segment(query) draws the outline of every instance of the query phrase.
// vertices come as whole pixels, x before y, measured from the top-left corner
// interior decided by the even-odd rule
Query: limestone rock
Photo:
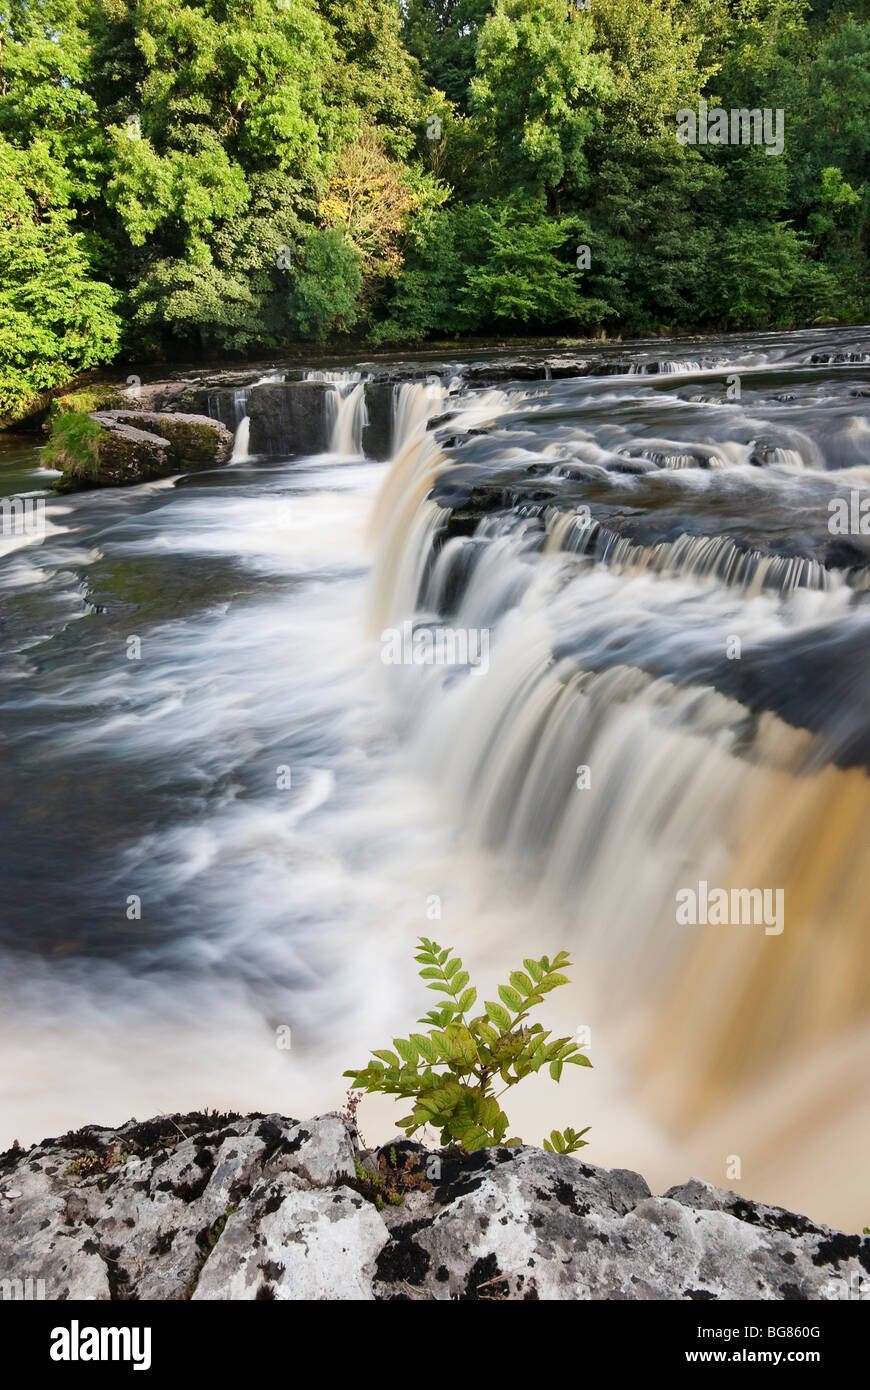
[[[116,1130],[93,1127],[0,1156],[0,1214],[0,1296],[54,1299],[213,1300],[825,1300],[870,1297],[870,1238],[840,1233],[795,1214],[692,1179],[657,1198],[638,1173],[602,1168],[528,1147],[433,1153],[402,1138],[372,1153],[360,1153],[356,1132],[335,1114],[300,1122],[277,1115],[195,1114],[128,1123]]]
[[[271,383],[255,386],[248,395],[247,407],[251,423],[249,444],[250,454],[280,457],[301,454],[315,454],[325,451],[328,446],[331,418],[326,404],[327,398],[334,390],[330,383],[312,380],[308,381]]]

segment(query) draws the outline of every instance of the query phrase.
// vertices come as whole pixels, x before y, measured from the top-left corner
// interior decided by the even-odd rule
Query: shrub
[[[513,971],[509,984],[497,987],[501,1003],[486,1001],[484,1014],[466,1019],[478,996],[459,958],[433,941],[421,937],[417,959],[428,988],[448,997],[418,1022],[431,1025],[428,1032],[393,1039],[394,1049],[373,1050],[373,1060],[364,1068],[345,1072],[355,1086],[369,1093],[380,1092],[411,1100],[413,1110],[398,1123],[409,1138],[426,1123],[440,1129],[442,1145],[455,1144],[468,1151],[492,1145],[521,1145],[519,1137],[506,1138],[509,1120],[497,1101],[504,1092],[547,1064],[552,1078],[559,1082],[564,1064],[592,1065],[570,1038],[555,1038],[538,1023],[526,1025],[530,1009],[543,1003],[545,993],[568,982],[561,970],[569,964],[567,953],[560,953],[552,962],[546,957],[524,960],[525,971]],[[553,1131],[543,1145],[550,1152],[570,1153],[585,1146],[584,1131]],[[504,1089],[494,1095],[493,1082],[499,1077]]]

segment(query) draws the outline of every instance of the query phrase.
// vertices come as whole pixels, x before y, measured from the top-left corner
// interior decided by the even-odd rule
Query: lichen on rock
[[[848,1297],[870,1270],[870,1238],[836,1232],[805,1218],[693,1179],[657,1198],[636,1172],[606,1169],[529,1147],[432,1153],[403,1139],[372,1153],[361,1153],[356,1132],[337,1114],[301,1122],[274,1115],[197,1114],[128,1123],[117,1130],[92,1127],[0,1157],[0,1208],[0,1275],[11,1284],[44,1281],[46,1299],[213,1300],[827,1300]],[[410,1188],[397,1204],[378,1205],[359,1176],[360,1168],[382,1169],[415,1159],[428,1180]]]

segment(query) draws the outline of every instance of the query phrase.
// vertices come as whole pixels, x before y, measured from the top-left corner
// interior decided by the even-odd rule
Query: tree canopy
[[[0,0],[0,417],[20,415],[39,393],[122,352],[140,357],[256,353],[304,340],[409,343],[464,333],[620,334],[861,319],[868,313],[868,160],[870,156],[870,0],[406,0],[76,0]],[[708,109],[784,112],[784,148],[774,154],[761,143],[680,143],[676,113]]]

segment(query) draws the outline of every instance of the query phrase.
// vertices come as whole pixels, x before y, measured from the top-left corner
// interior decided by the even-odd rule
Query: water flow
[[[356,457],[363,454],[363,431],[367,422],[367,416],[365,396],[365,382],[358,381],[347,389],[333,394],[334,408],[334,422],[331,434],[330,452],[342,457]]]
[[[862,330],[813,330],[669,350],[656,387],[649,371],[467,391],[456,380],[405,383],[394,390],[393,458],[386,466],[357,459],[362,381],[339,379],[343,439],[320,457],[46,501],[46,528],[3,557],[2,710],[4,901],[0,1026],[6,1060],[1,1142],[28,1142],[72,1126],[206,1105],[314,1114],[342,1103],[342,1073],[417,1017],[412,941],[422,933],[456,945],[486,991],[526,954],[573,949],[572,987],[547,999],[548,1024],[592,1030],[592,1073],[518,1088],[511,1124],[533,1142],[555,1124],[593,1124],[591,1161],[639,1168],[659,1190],[694,1173],[727,1187],[726,1158],[740,1155],[746,1192],[848,1227],[867,1220],[863,1157],[868,1137],[868,792],[866,541],[830,537],[826,504],[837,492],[867,491]],[[380,633],[407,618],[491,635],[488,669],[383,664]],[[784,890],[785,927],[677,922],[676,895],[703,882],[730,891]],[[0,473],[18,494],[38,486],[34,450]],[[717,396],[716,360],[745,371],[741,402]],[[397,1111],[367,1100],[366,1138],[389,1138]],[[819,352],[856,361],[812,364]]]

